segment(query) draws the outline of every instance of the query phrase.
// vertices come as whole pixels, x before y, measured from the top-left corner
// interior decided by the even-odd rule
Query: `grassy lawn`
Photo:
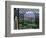
[[[34,22],[36,21],[27,21],[25,19],[23,23],[23,21],[18,23],[22,25],[19,25],[19,28],[22,29],[28,29],[29,28],[34,29],[38,28],[39,25],[36,23]]]

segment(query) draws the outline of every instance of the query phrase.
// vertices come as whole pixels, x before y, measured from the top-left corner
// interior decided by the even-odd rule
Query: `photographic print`
[[[42,18],[41,20],[42,16],[42,7],[36,6],[30,6],[18,5],[11,5],[11,33],[26,33],[31,32],[31,33],[36,32],[42,32],[42,23],[41,25],[42,22]],[[21,31],[22,32],[20,32],[20,31]]]
[[[23,8],[14,8],[14,29],[19,29],[17,30],[22,29],[39,29],[39,9],[35,9]]]
[[[45,8],[44,10],[45,4],[44,3],[40,3],[28,2],[24,2],[10,1],[5,1],[5,20],[6,18],[5,23],[5,36],[8,37],[14,37],[23,36],[27,36],[32,35],[30,36],[35,35],[44,35],[45,31],[44,33],[44,12]]]

